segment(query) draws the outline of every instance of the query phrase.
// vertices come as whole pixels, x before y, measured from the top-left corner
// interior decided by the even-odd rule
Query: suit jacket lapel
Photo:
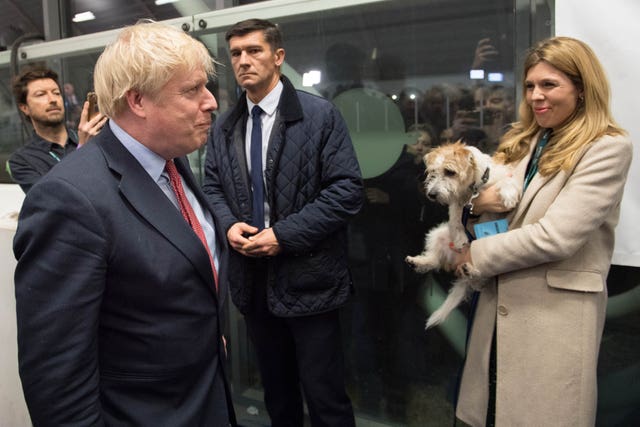
[[[119,186],[121,193],[135,210],[182,253],[193,265],[209,288],[215,295],[215,288],[208,255],[198,238],[177,209],[139,163],[111,133],[111,138],[102,138],[100,145],[110,168],[120,176],[120,182]],[[105,131],[110,132],[107,125]]]

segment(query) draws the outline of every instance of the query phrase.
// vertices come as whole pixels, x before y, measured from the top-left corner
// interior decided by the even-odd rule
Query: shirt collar
[[[257,104],[268,116],[272,116],[275,112],[277,108],[283,89],[283,83],[279,80],[275,87]],[[255,104],[246,96],[247,104],[249,113],[256,104]]]
[[[63,149],[63,147],[57,143],[48,140],[43,138],[38,134],[34,131],[31,138],[31,142],[35,145],[41,146],[44,150],[49,151],[53,150],[55,148]],[[73,134],[68,131],[68,136],[66,144],[69,146],[76,147],[77,143],[73,136]]]
[[[109,125],[113,133],[123,145],[134,157],[155,182],[158,182],[160,177],[164,170],[166,162],[166,160],[135,139],[124,130],[116,124],[114,120],[109,120]]]

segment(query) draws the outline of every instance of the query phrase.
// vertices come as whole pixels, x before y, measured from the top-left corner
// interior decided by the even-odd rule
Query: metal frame
[[[343,0],[273,0],[256,3],[162,21],[163,22],[190,32],[195,35],[210,33],[228,26],[233,23],[246,19],[249,14],[253,17],[267,19],[299,15],[329,10],[345,8],[380,2],[390,0],[351,0],[347,3]],[[74,37],[22,46],[19,48],[18,57],[20,61],[30,61],[81,55],[85,53],[92,53],[101,51],[106,45],[114,40],[120,29],[111,30]],[[0,67],[10,65],[10,51],[0,52]]]

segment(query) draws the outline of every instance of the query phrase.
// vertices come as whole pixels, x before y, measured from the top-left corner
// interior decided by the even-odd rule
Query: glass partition
[[[517,12],[512,1],[496,0],[479,2],[471,0],[437,1],[378,1],[365,5],[289,14],[272,19],[279,23],[285,38],[286,62],[282,72],[299,88],[330,99],[345,117],[365,179],[366,204],[349,226],[349,260],[356,292],[355,298],[342,310],[345,352],[348,372],[347,385],[357,413],[358,425],[453,425],[453,403],[465,345],[467,307],[457,310],[443,326],[424,332],[425,319],[444,299],[452,277],[442,274],[416,275],[404,262],[405,256],[421,252],[426,231],[446,218],[446,209],[425,199],[422,188],[422,156],[429,147],[460,138],[491,153],[503,131],[514,120],[516,96],[514,71],[517,46],[514,26]],[[230,355],[239,416],[244,422],[268,421],[261,400],[261,385],[243,319],[231,306],[230,331],[235,340]],[[195,16],[208,25],[200,34],[221,63],[217,95],[222,111],[234,105],[241,91],[234,81],[224,35],[227,25],[221,25],[218,14]]]
[[[5,183],[12,182],[6,168],[6,162],[11,154],[21,143],[23,137],[22,124],[16,108],[10,83],[11,78],[11,74],[8,67],[0,67],[0,164],[0,183]]]

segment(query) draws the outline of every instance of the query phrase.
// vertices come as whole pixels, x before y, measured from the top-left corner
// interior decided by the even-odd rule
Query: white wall
[[[589,44],[601,61],[607,73],[612,89],[612,111],[619,124],[627,130],[634,144],[634,156],[624,196],[620,221],[617,229],[616,244],[613,260],[613,264],[640,266],[640,182],[640,106],[640,90],[638,86],[640,70],[640,0],[557,0],[555,4],[556,12],[555,26],[557,35],[569,36],[577,38]]]
[[[0,184],[0,227],[8,228],[15,230],[17,215],[24,199],[24,193],[17,184]]]
[[[2,202],[0,206],[0,341],[0,393],[0,426],[25,427],[31,425],[23,395],[18,373],[17,358],[15,295],[14,290],[13,274],[16,264],[12,248],[13,237],[15,233],[17,214],[24,198],[23,192],[17,185],[7,184],[0,184],[0,198]]]

